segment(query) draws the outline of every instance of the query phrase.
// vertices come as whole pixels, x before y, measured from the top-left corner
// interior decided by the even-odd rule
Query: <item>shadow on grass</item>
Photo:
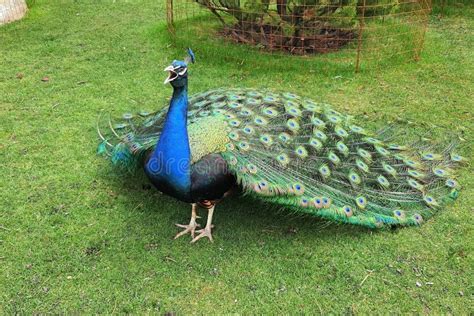
[[[282,240],[292,236],[302,236],[316,240],[330,239],[337,235],[348,237],[354,237],[371,234],[377,231],[363,227],[351,225],[337,224],[310,215],[297,213],[293,211],[249,197],[239,195],[235,195],[222,200],[216,207],[213,222],[216,226],[215,231],[219,231],[218,238],[231,240],[237,244],[248,244],[247,239],[257,239],[266,234],[270,234],[275,238]],[[136,175],[117,173],[111,177],[109,173],[115,170],[101,170],[97,176],[107,180],[108,184],[116,193],[125,197],[130,201],[130,205],[139,205],[139,211],[135,211],[138,207],[132,207],[130,212],[136,212],[143,227],[155,231],[163,230],[163,226],[173,227],[175,223],[188,223],[190,214],[190,205],[160,193],[151,185],[142,172]],[[204,223],[207,216],[207,211],[200,208],[197,213],[202,217],[200,222]],[[138,226],[136,231],[128,231],[136,235],[137,239],[143,238],[143,233]]]

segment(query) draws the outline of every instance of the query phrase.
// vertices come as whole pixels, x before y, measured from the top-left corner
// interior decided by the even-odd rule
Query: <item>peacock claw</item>
[[[194,239],[195,237],[195,229],[198,227],[200,227],[200,224],[196,223],[195,221],[191,220],[191,221],[188,225],[180,224],[175,224],[177,227],[184,228],[184,230],[178,233],[174,238],[175,239],[176,239],[188,233],[190,233],[192,238]]]
[[[185,229],[177,234],[174,238],[175,239],[176,239],[188,233],[190,233],[192,238],[194,239],[195,237],[195,231],[196,227],[200,227],[200,225],[196,221],[197,218],[201,218],[197,215],[197,205],[196,203],[192,203],[192,212],[190,221],[188,225],[180,224],[176,224],[177,227],[183,228]]]
[[[208,237],[211,242],[213,242],[213,238],[211,233],[211,229],[213,226],[212,224],[211,228],[209,227],[204,228],[197,231],[196,232],[200,234],[194,238],[193,239],[191,242],[192,243],[194,243],[203,237]]]
[[[204,229],[201,229],[196,232],[200,234],[199,235],[192,239],[191,243],[194,243],[203,237],[208,237],[211,242],[213,242],[211,231],[214,226],[213,224],[212,226],[212,219],[215,206],[214,204],[208,211],[208,214],[207,223]]]

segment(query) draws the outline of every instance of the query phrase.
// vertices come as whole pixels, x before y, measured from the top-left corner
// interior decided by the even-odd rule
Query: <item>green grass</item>
[[[317,69],[326,68],[326,71],[345,71],[354,70],[357,58],[359,58],[362,67],[369,69],[376,67],[383,68],[418,58],[420,48],[423,46],[423,37],[428,11],[423,11],[424,6],[412,4],[407,4],[393,15],[388,12],[379,12],[375,15],[369,15],[364,19],[364,23],[361,28],[358,20],[352,27],[355,36],[337,51],[320,55],[304,67]],[[241,45],[236,49],[234,42],[235,38],[226,35],[227,40],[223,41],[222,31],[223,27],[221,21],[204,6],[185,0],[174,0],[174,28],[176,32],[175,37],[169,40],[176,41],[184,49],[184,45],[195,47],[213,47],[214,54],[221,56],[222,49],[227,49],[226,56],[233,55],[248,58],[249,55],[273,54],[272,63],[275,63],[275,56],[281,58],[287,63],[288,52],[276,50],[270,52],[262,45],[253,44]],[[226,29],[231,28],[236,25],[237,21],[232,15],[223,14],[222,17],[226,24]],[[307,60],[308,56],[295,56],[292,61],[300,59]],[[361,45],[358,47],[358,34],[361,34]],[[334,21],[334,25],[341,27],[340,21]],[[295,67],[300,68],[302,64],[296,63]],[[310,30],[304,29],[305,34],[309,34]],[[276,7],[272,9],[276,15]],[[357,55],[360,47],[360,56]],[[318,28],[312,31],[318,32]]]
[[[67,312],[102,313],[176,312],[181,313],[281,313],[336,314],[398,313],[473,314],[473,241],[474,181],[472,165],[461,168],[459,181],[465,186],[459,199],[421,227],[379,232],[345,226],[328,225],[316,219],[295,217],[243,199],[228,199],[218,206],[215,217],[215,244],[203,240],[192,246],[187,238],[174,241],[170,238],[177,232],[174,222],[187,222],[191,207],[143,187],[143,182],[124,179],[113,171],[109,163],[95,154],[97,139],[94,123],[101,109],[117,112],[164,106],[171,90],[161,84],[165,75],[162,70],[172,59],[182,57],[185,43],[175,43],[164,33],[162,4],[157,1],[111,2],[70,1],[54,2],[37,0],[24,20],[0,28],[1,201],[0,223],[0,314],[62,313]],[[467,5],[441,19],[432,18],[421,62],[389,65],[383,69],[354,74],[353,69],[330,67],[313,59],[241,54],[241,48],[226,46],[227,52],[208,44],[194,46],[198,60],[191,70],[191,92],[222,86],[268,86],[292,91],[331,103],[338,109],[360,117],[368,125],[379,126],[399,118],[410,121],[421,130],[442,134],[453,131],[467,141],[462,143],[461,152],[472,161],[474,69],[474,8]],[[47,75],[49,82],[40,81]]]

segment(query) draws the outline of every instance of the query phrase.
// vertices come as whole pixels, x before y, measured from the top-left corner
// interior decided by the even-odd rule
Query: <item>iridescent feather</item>
[[[460,186],[453,176],[457,165],[466,159],[452,152],[437,152],[431,148],[386,142],[382,134],[371,133],[353,122],[351,118],[336,111],[329,105],[300,97],[294,94],[250,89],[218,89],[193,95],[189,99],[188,124],[195,124],[195,130],[206,129],[211,125],[216,126],[205,134],[194,134],[194,151],[203,155],[207,152],[219,152],[236,178],[244,193],[267,202],[334,221],[361,225],[374,228],[396,225],[418,225],[430,217],[448,201],[457,197]],[[129,169],[134,166],[152,149],[160,135],[166,110],[155,112],[141,111],[138,116],[127,112],[114,127],[114,123],[106,123],[111,132],[106,135],[101,133],[101,143],[97,151],[110,155],[115,163],[125,165]],[[223,129],[223,135],[216,128]]]

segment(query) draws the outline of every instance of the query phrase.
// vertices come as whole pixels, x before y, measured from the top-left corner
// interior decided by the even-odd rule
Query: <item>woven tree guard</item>
[[[361,64],[370,61],[383,61],[394,57],[404,60],[418,60],[423,47],[425,34],[431,7],[431,0],[167,0],[167,18],[168,28],[175,38],[190,45],[206,42],[216,44],[220,47],[229,43],[239,43],[252,50],[256,49],[273,54],[288,54],[302,56],[315,56],[317,59],[349,64],[359,71]]]
[[[21,19],[25,14],[27,10],[27,5],[25,0],[0,0],[0,25],[15,21]]]

